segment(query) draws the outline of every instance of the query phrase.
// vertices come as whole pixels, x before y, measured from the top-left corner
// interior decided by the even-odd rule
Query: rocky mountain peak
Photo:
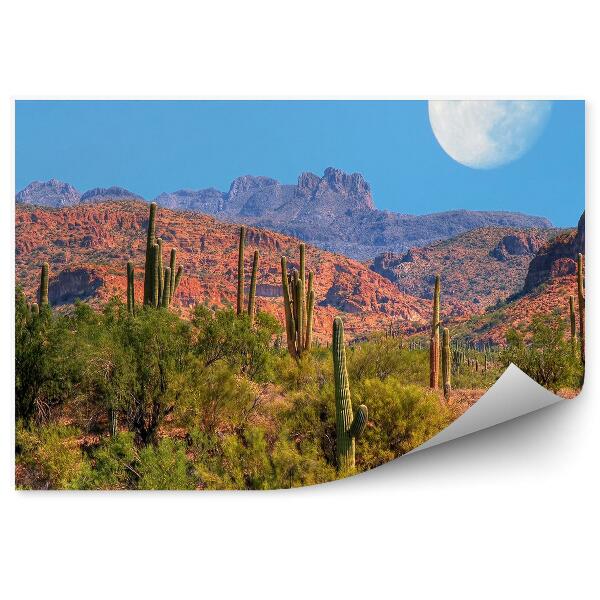
[[[244,175],[237,178],[232,181],[228,194],[230,198],[237,195],[259,190],[263,188],[279,185],[278,180],[263,176]]]
[[[98,202],[111,200],[124,199],[124,198],[131,199],[144,200],[143,197],[128,190],[122,187],[116,186],[112,186],[108,188],[94,188],[85,192],[80,199],[81,203]]]
[[[71,206],[77,204],[80,200],[80,192],[69,184],[53,178],[45,182],[35,181],[31,183],[15,195],[15,202],[22,204],[33,204],[43,206],[56,207]]]

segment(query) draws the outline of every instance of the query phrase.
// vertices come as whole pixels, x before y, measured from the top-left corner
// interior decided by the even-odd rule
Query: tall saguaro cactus
[[[451,357],[450,336],[448,328],[443,328],[442,351],[442,369],[443,389],[444,397],[448,399],[451,392]]]
[[[237,315],[239,316],[243,313],[244,303],[244,257],[245,241],[246,229],[243,225],[240,229],[238,252],[237,297]]]
[[[255,250],[253,257],[253,263],[251,279],[248,302],[248,314],[252,323],[254,320],[255,312],[255,308],[256,288],[258,271],[259,257],[259,251]]]
[[[430,388],[435,389],[439,388],[439,374],[440,352],[440,276],[436,274],[435,279],[433,302],[433,309],[432,326],[430,342]]]
[[[310,271],[306,282],[305,259],[305,245],[300,243],[300,271],[295,270],[288,275],[287,259],[282,257],[281,262],[282,282],[288,349],[292,357],[299,359],[305,351],[310,350],[312,343],[312,332],[314,316],[315,299],[314,284],[314,274]]]
[[[134,315],[135,313],[135,299],[134,276],[134,266],[132,261],[127,261],[127,309],[129,314]]]
[[[576,318],[575,307],[574,296],[570,295],[569,298],[569,306],[570,328],[571,339],[572,351],[575,356],[576,351],[577,337],[577,331]]]
[[[368,411],[366,405],[360,405],[356,417],[353,414],[347,369],[344,341],[343,320],[339,317],[335,317],[333,324],[333,337],[332,348],[334,368],[334,376],[336,411],[336,453],[338,470],[343,473],[352,472],[355,467],[355,440],[361,436],[366,426],[368,418]]]
[[[44,262],[42,266],[40,279],[39,298],[39,303],[40,307],[48,304],[48,293],[49,271],[49,262]]]
[[[155,202],[150,203],[150,210],[147,231],[147,238],[145,262],[144,273],[144,305],[153,305],[153,300],[154,266],[151,264],[153,260],[153,247],[156,241],[155,228],[155,222],[157,206]]]
[[[581,362],[585,365],[585,304],[584,281],[584,261],[583,256],[580,252],[578,255],[577,268],[578,296],[579,320],[579,332],[581,352]]]

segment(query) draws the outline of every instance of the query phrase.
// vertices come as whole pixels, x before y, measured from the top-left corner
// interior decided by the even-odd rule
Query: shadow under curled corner
[[[559,396],[555,395],[533,380],[515,365],[511,363],[507,369],[489,390],[472,406],[463,414],[442,431],[407,454],[413,454],[420,451],[485,429],[552,405],[562,400]]]

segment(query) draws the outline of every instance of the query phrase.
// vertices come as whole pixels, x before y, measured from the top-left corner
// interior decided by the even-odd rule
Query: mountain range
[[[553,226],[547,218],[513,212],[456,210],[422,215],[404,214],[376,209],[369,184],[359,172],[350,174],[329,166],[322,176],[307,172],[300,174],[296,184],[283,184],[270,177],[245,175],[234,179],[226,193],[213,188],[196,190],[184,189],[158,195],[154,200],[164,208],[205,213],[227,222],[243,223],[268,229],[299,238],[323,249],[361,260],[367,260],[386,252],[402,253],[413,247],[424,246],[480,227],[549,228]],[[142,196],[120,187],[96,188],[82,194],[69,184],[53,179],[46,182],[33,182],[16,195],[16,203],[58,208],[111,200],[141,200]]]

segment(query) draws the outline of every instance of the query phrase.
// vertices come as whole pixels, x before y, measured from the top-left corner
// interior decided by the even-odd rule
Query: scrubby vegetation
[[[48,303],[49,267],[42,265],[38,301],[29,305],[21,289],[16,291],[16,478],[18,487],[40,489],[269,489],[317,484],[376,467],[415,448],[445,427],[469,405],[454,401],[461,390],[483,391],[491,385],[511,361],[548,388],[577,387],[582,379],[583,335],[575,339],[573,298],[570,303],[571,340],[566,337],[566,321],[559,315],[535,318],[527,331],[510,330],[504,350],[453,338],[440,321],[440,277],[436,275],[431,331],[427,338],[405,341],[392,332],[347,345],[341,317],[334,319],[331,349],[312,344],[313,312],[316,306],[312,271],[306,276],[304,244],[300,246],[300,270],[289,272],[283,256],[281,272],[284,292],[285,324],[256,309],[255,298],[259,252],[254,253],[247,310],[244,298],[244,226],[240,231],[236,309],[197,305],[188,320],[168,309],[182,274],[182,267],[176,268],[176,249],[171,250],[169,267],[163,265],[161,240],[155,236],[156,205],[150,205],[142,307],[136,304],[134,266],[128,262],[126,303],[115,297],[99,312],[80,302],[67,312],[53,313]],[[583,282],[580,274],[579,308],[583,310]],[[285,332],[287,347],[280,343]]]
[[[345,474],[337,471],[335,385],[331,350],[316,347],[297,360],[274,343],[282,328],[270,315],[258,312],[252,325],[249,316],[230,309],[212,311],[200,305],[189,322],[167,310],[140,310],[131,316],[126,305],[115,298],[99,313],[80,303],[67,315],[53,314],[46,305],[34,318],[21,292],[16,293],[16,352],[17,482],[21,487],[63,489],[140,489],[241,488],[262,489],[299,486],[329,481]],[[427,352],[400,349],[398,342],[383,337],[347,348],[347,370],[355,412],[361,403],[369,407],[368,425],[356,447],[356,472],[372,468],[412,449],[448,424],[452,415],[434,392],[425,391],[429,376]]]

